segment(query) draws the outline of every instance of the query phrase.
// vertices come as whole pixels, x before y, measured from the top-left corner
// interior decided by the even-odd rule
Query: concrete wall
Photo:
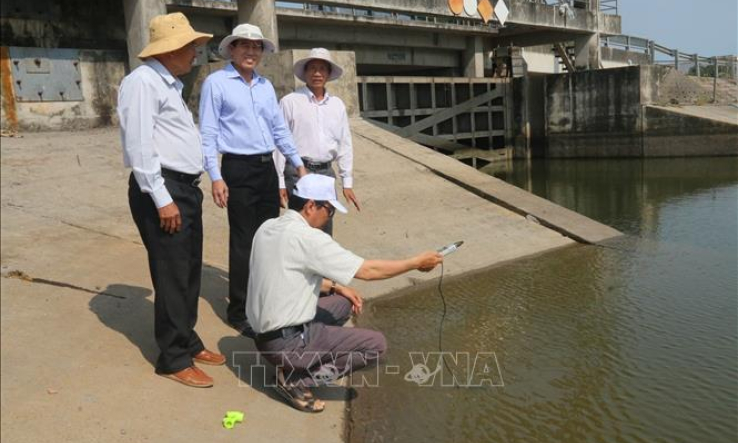
[[[81,50],[80,55],[80,68],[84,101],[24,102],[16,101],[12,91],[2,87],[2,129],[10,129],[13,122],[7,117],[14,112],[17,119],[18,130],[59,130],[80,129],[117,124],[116,108],[118,87],[125,74],[126,66],[126,54],[122,51]]]
[[[732,123],[689,114],[678,108],[656,108],[650,105],[673,103],[679,97],[686,97],[685,87],[693,81],[667,66],[633,66],[629,67],[548,76],[545,81],[545,114],[547,143],[546,156],[554,158],[597,157],[642,157],[738,155],[738,122]]]
[[[544,85],[546,76],[542,74],[530,73],[526,76],[513,79],[512,88],[513,103],[511,108],[512,118],[511,139],[507,143],[513,147],[513,157],[518,159],[544,157],[546,142],[545,135]]]
[[[123,10],[123,0],[92,1],[84,0],[67,0],[63,1],[53,0],[3,0],[0,15],[0,32],[3,46],[95,49],[107,49],[126,50],[126,40]]]
[[[641,155],[640,130],[640,67],[617,69],[581,72],[547,76],[545,85],[546,133],[548,140],[547,157],[636,157]]]
[[[527,64],[527,72],[552,74],[553,73],[559,73],[559,62],[555,56],[551,45],[528,47],[522,49],[523,57]]]
[[[650,64],[650,56],[647,54],[630,51],[626,51],[621,49],[609,47],[600,47],[602,64],[604,68],[619,67],[637,65],[646,65]]]
[[[2,121],[2,129],[12,129],[17,122],[16,128],[22,130],[57,130],[81,129],[118,124],[116,112],[118,88],[126,72],[126,53],[122,51],[105,51],[84,50],[80,51],[80,68],[82,80],[83,101],[30,102],[20,102],[14,99],[11,88],[2,87],[0,114]],[[293,62],[308,55],[309,50],[289,50],[265,57],[258,71],[271,80],[275,87],[279,99],[303,84],[292,73]],[[328,84],[329,91],[343,100],[351,117],[359,114],[355,56],[352,51],[331,51],[335,61],[345,69],[342,78]],[[201,84],[207,75],[223,67],[226,62],[220,61],[201,66],[194,67],[191,73],[181,78],[185,84],[183,96],[196,117],[199,106]]]

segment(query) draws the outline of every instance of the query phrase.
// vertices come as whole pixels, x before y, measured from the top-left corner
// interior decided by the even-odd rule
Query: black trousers
[[[230,232],[229,243],[229,305],[227,311],[228,321],[232,324],[240,324],[246,321],[245,311],[249,273],[249,263],[254,235],[264,221],[279,216],[279,183],[272,155],[242,155],[224,154],[222,162],[222,176],[229,189],[228,208],[228,216]]]
[[[170,374],[192,366],[192,357],[204,349],[204,345],[194,329],[197,319],[198,305],[201,283],[203,240],[202,209],[203,194],[200,189],[191,185],[168,180],[164,183],[180,212],[182,220],[181,230],[174,234],[167,234],[160,226],[158,211],[150,195],[142,192],[135,179],[131,173],[128,195],[131,213],[148,253],[148,262],[155,294],[155,336],[160,352],[156,365],[157,373]]]

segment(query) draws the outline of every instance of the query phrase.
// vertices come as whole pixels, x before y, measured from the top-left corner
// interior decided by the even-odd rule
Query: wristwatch
[[[329,296],[335,295],[336,291],[336,282],[334,281],[332,281],[332,284],[328,293]]]

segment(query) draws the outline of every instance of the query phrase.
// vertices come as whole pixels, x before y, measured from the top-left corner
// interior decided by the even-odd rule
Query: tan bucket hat
[[[332,60],[330,52],[324,48],[312,48],[308,57],[299,60],[294,64],[293,71],[295,76],[302,81],[306,83],[304,72],[306,64],[312,60],[322,60],[328,62],[331,66],[331,72],[327,81],[331,81],[340,77],[344,70]]]
[[[180,49],[195,40],[198,44],[203,44],[213,37],[213,35],[204,33],[196,32],[191,26],[187,18],[179,12],[169,14],[156,16],[150,21],[149,28],[150,40],[148,45],[137,56],[142,59],[174,51]]]
[[[261,29],[257,26],[249,24],[240,24],[233,29],[232,34],[225,37],[219,45],[219,53],[225,60],[231,60],[230,45],[233,41],[241,39],[261,41],[263,45],[263,49],[264,53],[273,53],[275,50],[275,44],[270,40],[264,37]]]

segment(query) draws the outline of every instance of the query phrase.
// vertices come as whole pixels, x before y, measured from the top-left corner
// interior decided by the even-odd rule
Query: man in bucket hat
[[[306,167],[310,172],[335,177],[333,162],[337,163],[345,199],[360,210],[359,202],[353,191],[353,153],[351,135],[345,106],[341,99],[328,93],[326,83],[339,78],[344,70],[332,60],[330,52],[323,48],[313,48],[308,57],[298,60],[293,67],[294,75],[307,84],[282,98],[280,104],[286,120],[296,142],[298,151]],[[295,169],[288,165],[285,167],[284,157],[276,155],[277,170],[280,177],[280,196],[285,207],[288,196],[298,178]],[[333,224],[330,220],[322,229],[331,236]]]
[[[354,277],[364,280],[377,280],[390,278],[412,270],[429,271],[442,262],[442,255],[432,250],[404,260],[365,260],[343,248],[329,236],[320,230],[336,212],[347,213],[346,209],[337,199],[334,178],[316,174],[308,174],[298,180],[289,201],[289,209],[281,217],[267,221],[257,231],[253,244],[247,313],[256,334],[256,346],[266,360],[278,367],[276,389],[295,409],[307,412],[321,412],[325,404],[313,396],[310,388],[326,381],[330,382],[368,365],[374,364],[386,349],[386,340],[381,333],[367,329],[342,327],[352,313],[361,314],[363,302],[358,292],[347,286]]]
[[[149,268],[155,293],[155,337],[161,352],[156,363],[156,373],[192,387],[210,387],[214,381],[193,363],[221,366],[226,361],[224,356],[206,350],[194,327],[196,323],[202,263],[203,226],[202,221],[202,193],[198,186],[203,167],[200,137],[191,115],[182,98],[183,83],[177,77],[189,72],[196,55],[195,47],[208,41],[213,35],[195,32],[182,13],[155,16],[150,22],[150,42],[138,56],[145,62],[124,78],[119,91],[118,105],[125,165],[131,168],[128,195],[131,213],[148,253]]]
[[[267,79],[259,75],[256,70],[264,52],[274,52],[275,45],[263,36],[259,27],[248,24],[242,24],[234,28],[232,34],[224,38],[219,45],[220,55],[230,61],[225,67],[207,77],[202,87],[199,116],[205,155],[205,169],[211,177],[213,199],[218,207],[227,207],[230,232],[229,247],[229,301],[227,316],[229,324],[244,335],[253,336],[245,311],[251,247],[255,232],[264,221],[278,216],[280,203],[278,179],[273,160],[275,145],[301,176],[306,173],[278,104],[273,86]],[[222,153],[222,169],[218,164],[217,154]]]

